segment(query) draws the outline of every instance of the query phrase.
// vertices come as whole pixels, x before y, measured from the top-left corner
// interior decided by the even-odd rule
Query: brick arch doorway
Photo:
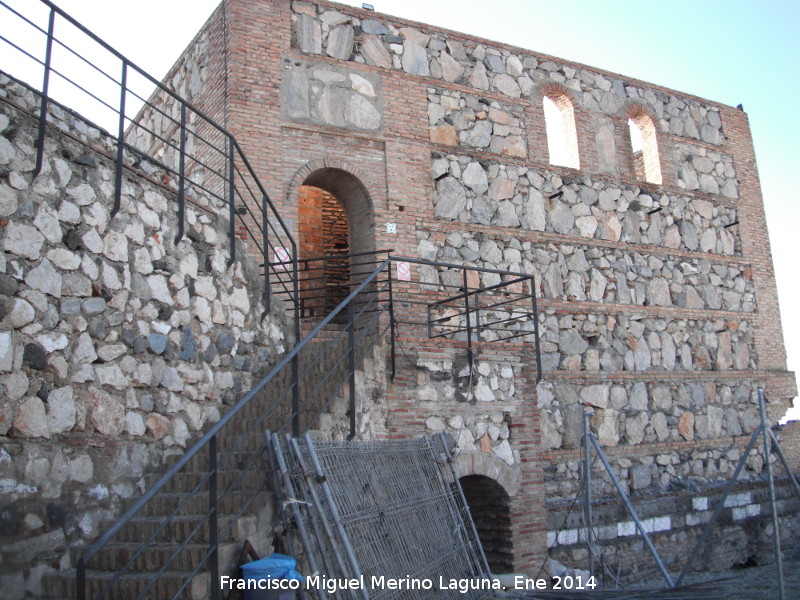
[[[513,550],[510,508],[511,498],[500,483],[484,475],[465,475],[459,479],[466,500],[490,569],[493,574],[510,573],[514,571]]]
[[[301,271],[301,297],[304,316],[322,318],[331,312],[372,269],[365,259],[351,256],[375,251],[373,203],[365,186],[357,176],[345,169],[323,166],[310,171],[301,181],[297,192],[298,210],[298,255]]]

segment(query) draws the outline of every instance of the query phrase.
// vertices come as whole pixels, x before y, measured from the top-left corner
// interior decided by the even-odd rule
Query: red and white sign
[[[411,268],[409,262],[396,262],[396,269],[397,279],[400,281],[411,281]]]
[[[286,248],[282,247],[275,247],[274,252],[274,256],[273,265],[276,270],[288,270],[292,263],[292,259],[290,253]]]

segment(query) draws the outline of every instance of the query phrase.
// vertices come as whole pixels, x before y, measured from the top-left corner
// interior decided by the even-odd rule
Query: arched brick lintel
[[[491,479],[500,485],[510,497],[514,497],[520,491],[522,476],[521,468],[510,466],[503,460],[484,452],[461,452],[454,459],[454,467],[459,478],[474,475],[481,475]]]
[[[355,253],[375,251],[374,221],[374,210],[373,195],[364,182],[369,180],[367,176],[361,169],[345,160],[332,157],[322,157],[308,162],[296,171],[292,178],[288,189],[286,201],[288,205],[296,203],[302,186],[307,185],[322,189],[334,195],[343,206],[347,215],[350,231],[351,252]]]
[[[332,157],[325,157],[310,161],[297,170],[291,179],[286,198],[288,204],[295,203],[302,185],[311,185],[324,189],[337,196],[343,202],[343,192],[348,191],[343,189],[342,180],[348,180],[349,186],[360,187],[363,194],[369,201],[369,209],[372,210],[372,195],[364,182],[368,180],[367,176],[356,166],[351,164],[344,160]],[[326,175],[336,171],[340,172],[338,177],[330,177]]]

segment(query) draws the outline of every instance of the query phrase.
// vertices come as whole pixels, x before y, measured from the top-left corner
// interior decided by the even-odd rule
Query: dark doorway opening
[[[513,550],[510,511],[510,498],[502,486],[492,479],[481,475],[468,475],[459,479],[490,568],[493,574],[509,573],[513,572]]]

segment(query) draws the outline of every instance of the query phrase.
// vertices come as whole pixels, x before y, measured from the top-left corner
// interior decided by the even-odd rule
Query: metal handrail
[[[0,6],[23,27],[45,36],[46,45],[40,52],[24,48],[1,34],[0,39],[18,55],[31,60],[43,69],[42,85],[36,89],[41,95],[37,141],[37,156],[34,178],[43,168],[45,128],[50,104],[55,101],[49,94],[51,80],[54,76],[117,117],[114,135],[87,119],[88,123],[116,140],[114,205],[111,212],[112,217],[120,210],[122,191],[122,173],[126,163],[126,153],[139,159],[144,157],[177,177],[178,230],[175,240],[176,245],[184,236],[184,216],[187,188],[191,186],[208,197],[215,198],[228,207],[230,253],[228,265],[233,264],[236,256],[237,222],[249,236],[264,265],[264,293],[266,306],[270,305],[273,280],[288,293],[285,300],[297,302],[297,244],[235,137],[224,127],[115,49],[49,0],[38,1],[49,10],[46,27],[38,25],[35,20],[0,0]],[[55,35],[56,17],[65,21],[120,63],[120,73],[112,74]],[[91,68],[100,82],[78,83],[78,69],[73,76],[68,61],[63,68],[54,64],[53,49],[63,49],[82,66]],[[137,130],[145,132],[159,142],[160,148],[176,153],[177,165],[158,159],[152,144],[147,148],[138,147],[133,139]],[[155,88],[149,100],[127,85],[131,72]],[[142,123],[150,110],[168,122],[157,132]],[[281,248],[291,257],[282,265],[289,268],[270,268],[269,257]],[[198,171],[211,175],[213,184],[203,184],[193,180],[192,173]],[[142,108],[134,117],[129,116],[128,98],[142,102]],[[101,87],[116,86],[118,93],[116,101],[99,91]],[[157,104],[156,100],[165,100],[166,106],[177,108],[179,116],[173,115]],[[191,139],[200,149],[190,151],[187,147]],[[190,115],[197,117],[193,127],[187,123]]]

